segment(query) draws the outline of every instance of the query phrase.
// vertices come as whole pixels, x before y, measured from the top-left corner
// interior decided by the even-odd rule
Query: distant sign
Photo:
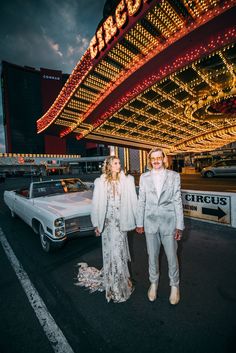
[[[19,164],[24,164],[25,162],[24,158],[21,156],[20,155],[17,159]]]
[[[35,162],[35,160],[33,159],[24,158],[24,162],[27,164],[34,164]]]
[[[184,215],[190,217],[203,219],[225,224],[231,224],[231,197],[229,196],[212,194],[208,193],[193,193],[185,191],[182,191],[182,196]]]

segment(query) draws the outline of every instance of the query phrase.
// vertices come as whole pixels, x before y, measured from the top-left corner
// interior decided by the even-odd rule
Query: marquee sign
[[[119,4],[118,4],[116,8],[114,17],[110,16],[105,20],[92,39],[90,43],[90,54],[92,59],[95,59],[101,52],[101,51],[105,49],[108,44],[112,42],[119,30],[126,27],[132,17],[137,15],[140,11],[143,5],[148,3],[153,0],[121,0]]]

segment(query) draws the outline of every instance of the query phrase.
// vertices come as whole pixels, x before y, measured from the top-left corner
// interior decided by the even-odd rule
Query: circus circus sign
[[[112,42],[116,35],[118,35],[120,30],[125,28],[128,24],[133,16],[135,16],[140,13],[144,6],[148,7],[148,3],[152,2],[152,0],[121,0],[117,7],[116,7],[114,16],[110,16],[105,20],[92,39],[90,43],[90,54],[92,59],[98,57],[102,50],[103,50]]]

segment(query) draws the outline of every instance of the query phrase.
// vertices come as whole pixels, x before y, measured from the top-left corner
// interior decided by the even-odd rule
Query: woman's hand
[[[182,230],[176,229],[175,232],[175,238],[177,241],[181,240],[182,236]]]
[[[100,236],[100,233],[97,227],[95,229],[95,234],[97,237]]]
[[[135,229],[138,234],[143,234],[144,232],[144,227],[136,227],[136,229]]]

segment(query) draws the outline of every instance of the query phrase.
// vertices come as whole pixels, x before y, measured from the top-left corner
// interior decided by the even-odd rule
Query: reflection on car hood
[[[74,216],[90,214],[91,212],[91,208],[92,190],[87,191],[70,193],[59,195],[54,195],[36,198],[34,200],[34,205],[59,217],[70,217]]]

